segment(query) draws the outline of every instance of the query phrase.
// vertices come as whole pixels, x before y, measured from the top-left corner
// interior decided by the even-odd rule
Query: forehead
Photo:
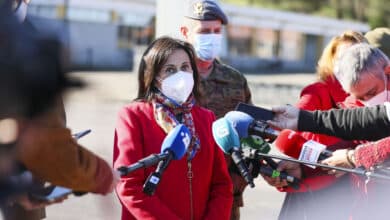
[[[208,21],[204,20],[198,20],[192,19],[192,25],[195,30],[202,29],[212,29],[221,28],[222,26],[222,22],[219,20],[212,20]]]
[[[356,97],[362,97],[373,89],[378,88],[376,87],[381,87],[382,84],[384,84],[384,79],[379,78],[372,74],[363,74],[360,79],[356,84],[351,87],[350,92],[350,93]]]
[[[190,62],[190,59],[187,53],[182,49],[176,49],[170,54],[165,64],[180,64],[184,62]]]

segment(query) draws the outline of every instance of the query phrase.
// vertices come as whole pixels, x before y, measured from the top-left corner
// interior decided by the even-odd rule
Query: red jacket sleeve
[[[356,166],[363,166],[368,169],[369,168],[373,166],[378,165],[382,163],[386,160],[390,158],[390,137],[388,137],[375,142],[371,142],[367,144],[361,145],[356,148],[355,153]]]
[[[145,178],[145,171],[142,169],[134,172],[125,177],[122,177],[116,188],[117,194],[123,206],[137,219],[180,219],[162,202],[161,202],[157,196],[147,196],[142,191]],[[129,165],[134,163],[144,157],[142,149],[143,144],[142,140],[141,123],[136,114],[132,111],[124,109],[120,112],[115,132],[114,143],[114,167],[116,168],[125,165]]]
[[[205,215],[202,219],[208,220],[221,219],[230,219],[231,208],[233,201],[233,185],[230,177],[228,171],[226,163],[223,152],[219,148],[211,137],[211,144],[213,145],[215,153],[213,167],[212,183],[209,201],[208,200],[207,209]],[[212,117],[212,121],[216,120],[214,114]],[[211,136],[211,130],[211,126],[209,130]]]

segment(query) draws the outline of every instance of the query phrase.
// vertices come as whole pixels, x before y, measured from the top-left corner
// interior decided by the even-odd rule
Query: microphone
[[[166,169],[171,161],[172,160],[180,160],[184,155],[187,149],[190,144],[192,138],[190,132],[187,127],[182,124],[178,124],[173,130],[172,129],[162,143],[161,154],[167,155],[163,160],[159,161],[155,172],[151,173],[145,182],[143,188],[143,192],[151,197],[154,193],[161,179],[163,173]]]
[[[326,146],[322,144],[312,140],[308,140],[303,137],[296,132],[291,130],[286,129],[281,131],[278,137],[275,141],[274,145],[278,148],[280,152],[297,159],[302,160],[314,162],[320,161],[332,156],[332,151],[326,150]]]
[[[240,147],[240,141],[237,133],[232,127],[228,120],[224,118],[220,118],[212,124],[212,130],[213,136],[217,144],[225,154],[229,154],[232,158],[238,169],[240,173],[245,180],[252,188],[255,186],[253,182],[253,178],[249,171],[244,159],[243,160],[242,153]]]
[[[191,135],[189,132],[188,128],[181,124],[179,124],[166,136],[162,144],[161,154],[152,154],[149,156],[144,158],[133,164],[129,166],[122,166],[117,169],[120,173],[121,176],[125,176],[132,172],[142,168],[147,168],[154,165],[163,160],[165,160],[169,157],[173,157],[173,159],[180,159],[183,157],[191,139]],[[182,141],[180,135],[183,135],[187,138],[185,139],[186,143],[182,144],[184,143],[184,137]]]
[[[270,142],[272,142],[276,139],[280,132],[273,129],[264,121],[259,120],[255,120],[252,116],[243,112],[237,111],[230,111],[223,117],[225,118],[231,123],[233,127],[237,132],[239,136],[239,137],[244,138],[248,137],[248,135],[257,135]]]
[[[260,137],[252,135],[247,138],[241,139],[241,145],[245,154],[246,152],[245,158],[247,162],[252,169],[252,176],[257,177],[259,173],[260,173],[273,178],[279,177],[288,181],[289,185],[295,189],[299,189],[299,179],[289,175],[284,171],[281,172],[277,171],[278,163],[273,160],[272,158],[268,157],[260,157],[257,153],[269,154],[271,148],[267,142],[266,142]],[[263,164],[265,160],[266,164]]]

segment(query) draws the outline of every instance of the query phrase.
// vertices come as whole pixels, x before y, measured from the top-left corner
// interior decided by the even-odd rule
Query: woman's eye
[[[171,74],[175,73],[177,71],[173,68],[167,68],[165,72]]]
[[[188,71],[190,69],[189,65],[183,65],[181,68],[182,71]]]

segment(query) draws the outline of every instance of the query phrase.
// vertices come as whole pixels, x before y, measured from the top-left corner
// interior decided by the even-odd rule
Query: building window
[[[130,26],[120,25],[118,27],[118,47],[123,48],[132,48],[133,46],[148,45],[152,42],[154,35],[154,30],[153,25],[149,25],[145,27],[134,27]]]
[[[71,20],[87,22],[107,23],[111,22],[111,15],[110,11],[96,10],[92,9],[74,8],[69,8],[68,13],[68,18]]]
[[[277,57],[276,51],[275,49],[277,45],[277,35],[275,30],[271,29],[257,28],[253,37],[255,42],[254,55],[258,57],[265,58],[273,58]]]
[[[227,31],[228,44],[228,48],[229,54],[237,56],[240,55],[252,56],[252,47],[251,34],[252,28],[244,26],[228,26]]]
[[[303,43],[303,34],[298,32],[292,31],[285,30],[281,31],[281,45],[280,52],[279,54],[281,59],[293,61],[298,61],[303,59],[304,47],[301,45],[305,45]]]
[[[30,4],[27,11],[29,15],[31,15],[44,18],[54,19],[58,18],[58,10],[57,12],[58,7],[57,6],[41,5],[36,5]]]

